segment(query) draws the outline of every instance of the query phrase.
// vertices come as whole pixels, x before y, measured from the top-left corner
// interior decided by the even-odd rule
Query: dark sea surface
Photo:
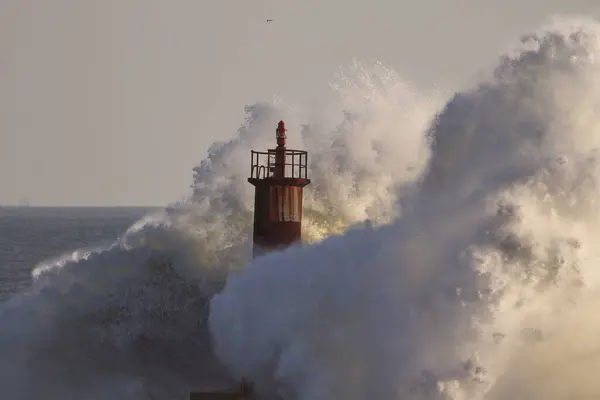
[[[57,257],[80,248],[94,247],[112,242],[136,221],[157,208],[138,208],[122,207],[100,208],[83,207],[63,208],[13,207],[0,207],[0,302],[4,301],[16,292],[28,286],[31,281],[31,272],[37,264],[51,258]]]

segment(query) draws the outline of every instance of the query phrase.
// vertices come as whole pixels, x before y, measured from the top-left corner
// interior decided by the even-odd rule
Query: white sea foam
[[[600,25],[594,21],[560,20],[530,35],[500,59],[489,79],[457,94],[442,108],[438,99],[417,93],[386,66],[354,63],[335,79],[329,104],[293,108],[278,100],[247,107],[247,120],[231,142],[216,144],[195,171],[192,198],[139,221],[110,247],[76,253],[36,267],[32,288],[13,297],[0,310],[0,386],[7,399],[64,398],[111,399],[184,398],[189,390],[227,385],[242,377],[255,380],[261,392],[283,392],[291,399],[545,399],[598,395],[600,389],[592,373],[597,363],[599,325],[594,322],[600,279],[596,241],[600,232],[597,209],[599,166],[596,154],[600,139],[598,130]],[[286,120],[291,146],[308,150],[312,183],[306,190],[304,235],[310,243],[249,262],[253,189],[247,182],[250,149],[271,148],[278,119]]]

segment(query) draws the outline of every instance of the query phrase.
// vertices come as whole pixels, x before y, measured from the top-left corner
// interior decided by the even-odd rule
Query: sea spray
[[[84,252],[76,251],[58,260],[50,260],[35,267],[32,287],[12,298],[0,308],[0,386],[4,397],[17,400],[39,398],[56,399],[75,398],[98,399],[181,399],[192,390],[228,388],[237,384],[214,357],[207,329],[208,299],[222,288],[229,272],[241,269],[249,262],[251,253],[252,187],[247,181],[250,149],[263,150],[273,146],[276,122],[282,118],[288,124],[290,145],[310,151],[310,175],[317,179],[306,197],[304,231],[307,241],[317,241],[369,218],[376,224],[387,223],[401,213],[396,207],[396,196],[426,165],[427,148],[424,133],[435,107],[429,98],[417,94],[390,70],[379,64],[363,65],[357,63],[344,70],[333,89],[327,108],[291,107],[278,100],[247,107],[247,120],[230,141],[213,145],[203,162],[194,171],[193,194],[189,201],[174,204],[136,223],[110,246]]]
[[[389,226],[374,230],[368,226],[309,247],[295,248],[259,259],[238,273],[230,275],[224,290],[211,300],[210,327],[218,356],[236,376],[257,380],[265,392],[278,391],[298,400],[316,400],[341,397],[348,399],[466,399],[549,398],[548,385],[564,395],[597,396],[597,385],[578,386],[573,378],[551,382],[527,380],[537,372],[519,369],[520,380],[510,368],[523,352],[534,354],[539,342],[549,341],[559,348],[566,347],[554,335],[561,330],[560,320],[578,314],[578,301],[598,302],[597,239],[600,232],[597,209],[599,170],[597,151],[600,140],[598,127],[600,69],[595,59],[600,55],[600,33],[597,22],[557,21],[535,34],[524,36],[521,45],[502,57],[491,79],[456,95],[438,116],[430,132],[432,154],[424,178],[400,201],[410,210]],[[547,369],[564,372],[572,363],[566,357]],[[575,330],[595,329],[595,325],[581,324]]]
[[[173,205],[135,225],[110,247],[76,253],[37,266],[31,288],[11,298],[0,310],[0,387],[5,398],[183,399],[190,390],[227,388],[240,377],[255,379],[262,391],[287,393],[289,399],[345,398],[350,399],[544,399],[597,395],[599,387],[592,373],[600,360],[596,338],[600,332],[593,313],[598,307],[598,160],[598,23],[576,19],[556,22],[529,36],[503,57],[487,81],[456,94],[436,117],[438,101],[419,94],[385,66],[354,64],[340,74],[327,107],[288,107],[284,102],[260,103],[247,108],[248,118],[232,141],[215,145],[195,172],[191,201]],[[312,183],[306,195],[305,239],[317,243],[270,255],[249,265],[253,188],[247,183],[249,150],[270,148],[278,119],[287,121],[291,146],[308,150]]]

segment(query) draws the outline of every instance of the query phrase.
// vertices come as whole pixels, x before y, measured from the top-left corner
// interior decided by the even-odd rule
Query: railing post
[[[308,163],[307,161],[308,153],[304,153],[304,177],[306,180],[307,176],[307,167]]]

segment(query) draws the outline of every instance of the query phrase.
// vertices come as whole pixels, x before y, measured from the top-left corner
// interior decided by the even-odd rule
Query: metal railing
[[[280,167],[276,163],[276,150],[273,149],[266,152],[251,151],[251,178],[258,179],[263,179],[272,177],[275,171],[276,167]],[[284,178],[296,178],[307,179],[307,158],[308,154],[306,151],[298,150],[293,150],[285,149]]]

